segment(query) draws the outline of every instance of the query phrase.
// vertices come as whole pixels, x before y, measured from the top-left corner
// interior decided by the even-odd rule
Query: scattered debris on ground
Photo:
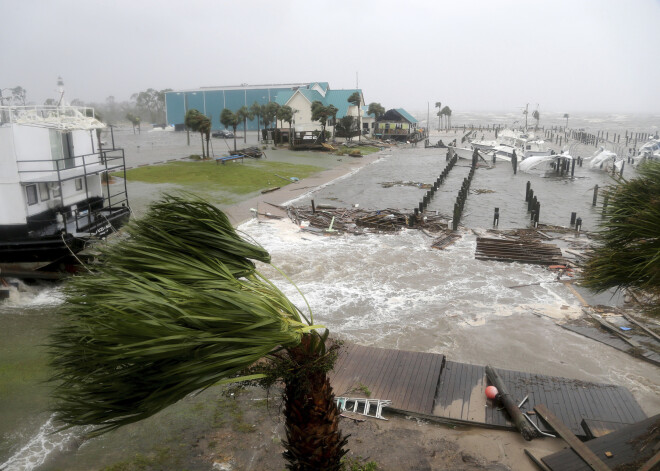
[[[381,187],[386,188],[396,187],[403,186],[408,186],[415,187],[421,189],[428,189],[432,188],[432,184],[410,181],[393,181],[389,182],[380,182]]]

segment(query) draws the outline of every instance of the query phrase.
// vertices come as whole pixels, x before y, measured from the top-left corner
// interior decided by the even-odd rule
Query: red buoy
[[[490,399],[494,399],[498,396],[498,391],[496,387],[491,385],[491,386],[486,387],[485,392],[487,398]]]

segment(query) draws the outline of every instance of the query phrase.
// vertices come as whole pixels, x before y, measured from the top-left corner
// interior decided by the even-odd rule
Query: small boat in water
[[[126,223],[130,213],[125,182],[111,184],[110,172],[125,172],[124,149],[104,148],[96,131],[106,126],[96,119],[92,108],[62,105],[54,106],[3,106],[0,102],[0,272],[6,275],[38,269],[51,265],[56,269],[66,268],[69,258],[84,249],[91,241],[103,239]]]
[[[605,149],[601,146],[589,159],[589,167],[592,169],[598,169],[610,172],[613,171],[620,171],[624,161],[624,159],[618,157],[616,153]]]
[[[639,149],[638,156],[639,158],[647,160],[660,160],[660,139],[652,139],[646,143]]]

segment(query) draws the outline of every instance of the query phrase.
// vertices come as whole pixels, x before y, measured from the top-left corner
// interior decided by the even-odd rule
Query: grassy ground
[[[175,162],[167,164],[142,167],[126,171],[128,181],[139,181],[147,183],[167,183],[181,185],[192,189],[206,191],[220,190],[238,194],[248,194],[266,188],[287,185],[293,177],[301,179],[323,170],[322,168],[310,165],[304,165],[279,162],[254,161],[247,159],[243,162],[233,160],[223,165],[217,164],[213,161],[189,162]]]

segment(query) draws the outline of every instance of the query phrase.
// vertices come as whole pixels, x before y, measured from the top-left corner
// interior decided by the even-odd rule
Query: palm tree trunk
[[[299,373],[293,377],[286,379],[284,399],[285,405],[286,436],[284,457],[288,462],[287,469],[298,471],[337,471],[341,469],[341,459],[346,452],[344,448],[347,442],[339,430],[339,412],[334,402],[334,395],[325,368],[319,368],[321,356],[313,347],[315,339],[309,334],[305,334],[300,345],[288,350],[289,357]]]
[[[203,133],[200,133],[201,142],[202,150],[202,158],[205,158],[205,150],[204,141],[204,137]]]
[[[247,118],[245,118],[244,121],[244,143],[246,143],[247,129]]]
[[[235,154],[237,152],[236,135],[236,126],[233,127],[234,141],[234,150]]]

